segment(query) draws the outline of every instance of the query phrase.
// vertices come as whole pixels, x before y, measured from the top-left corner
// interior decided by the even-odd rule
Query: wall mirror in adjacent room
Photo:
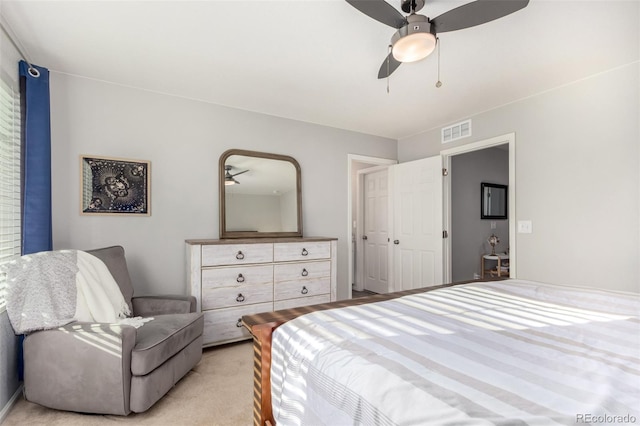
[[[289,156],[252,151],[232,149],[223,153],[219,159],[220,238],[298,237],[302,237],[301,184],[301,170],[297,161]]]
[[[507,199],[508,189],[507,185],[496,184],[481,182],[481,219],[507,219],[507,208],[508,204]]]

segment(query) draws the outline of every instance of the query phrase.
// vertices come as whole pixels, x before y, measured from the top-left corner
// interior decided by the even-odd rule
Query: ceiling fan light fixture
[[[392,53],[395,59],[401,62],[415,62],[423,59],[430,55],[435,48],[436,43],[435,36],[429,33],[414,33],[398,40],[392,47]]]
[[[415,62],[425,58],[433,52],[436,46],[436,36],[432,30],[432,26],[427,17],[415,14],[407,17],[408,23],[397,31],[393,36],[391,40],[393,57],[400,62]]]
[[[224,182],[225,186],[234,185],[241,183],[239,182],[232,177],[226,177]]]

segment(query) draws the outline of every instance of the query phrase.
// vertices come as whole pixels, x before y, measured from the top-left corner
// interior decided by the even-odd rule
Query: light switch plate
[[[517,232],[520,233],[532,233],[532,222],[529,220],[525,220],[521,221],[518,221],[518,225]]]

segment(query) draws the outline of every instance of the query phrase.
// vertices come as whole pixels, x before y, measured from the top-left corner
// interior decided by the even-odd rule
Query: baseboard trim
[[[23,388],[23,384],[20,384],[20,385],[15,392],[11,398],[7,403],[2,409],[2,411],[0,411],[0,424],[2,424],[9,413],[11,409],[15,404],[20,396],[21,396]]]

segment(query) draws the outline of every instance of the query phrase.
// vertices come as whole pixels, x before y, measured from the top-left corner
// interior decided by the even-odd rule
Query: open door
[[[375,172],[365,174],[363,193],[364,197],[363,230],[362,242],[364,261],[364,289],[377,293],[389,293],[389,230],[390,224],[388,211],[389,201],[389,185],[388,172],[386,168]]]
[[[442,189],[442,165],[440,156],[398,164],[389,168],[393,191],[393,232],[392,232],[394,291],[404,290],[437,285],[443,283],[443,230]]]

